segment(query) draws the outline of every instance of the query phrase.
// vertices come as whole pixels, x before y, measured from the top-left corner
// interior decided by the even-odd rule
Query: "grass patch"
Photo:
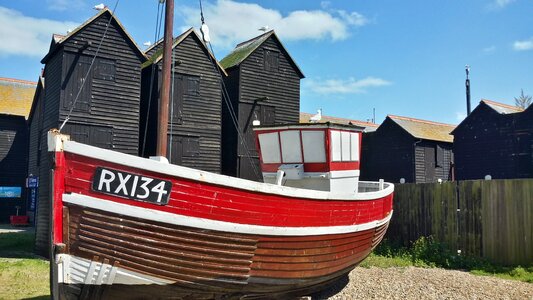
[[[403,267],[412,266],[430,268],[435,267],[448,269],[465,270],[475,275],[490,276],[533,283],[533,265],[528,267],[515,266],[513,267],[499,266],[491,263],[484,259],[466,255],[459,255],[450,250],[445,244],[437,242],[431,237],[421,237],[409,247],[403,247],[384,240],[364,262],[359,266],[366,267],[372,266],[384,268],[389,267]]]
[[[0,233],[0,299],[49,299],[49,262],[33,254],[34,234],[25,232],[21,233]]]

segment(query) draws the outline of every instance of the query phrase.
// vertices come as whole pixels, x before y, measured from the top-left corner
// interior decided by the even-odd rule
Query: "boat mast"
[[[170,90],[172,52],[173,34],[173,22],[174,0],[166,0],[165,11],[165,24],[163,48],[162,84],[161,89],[158,114],[158,133],[156,155],[167,157],[167,144],[168,122]]]

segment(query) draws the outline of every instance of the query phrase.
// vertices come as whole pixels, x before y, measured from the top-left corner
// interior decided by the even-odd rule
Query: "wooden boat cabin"
[[[256,134],[260,158],[261,171],[265,182],[294,187],[341,193],[357,193],[359,184],[361,144],[363,127],[352,125],[343,125],[327,123],[319,124],[301,124],[277,126],[266,126],[259,128],[253,128]]]
[[[182,34],[174,39],[172,47],[172,68],[168,125],[168,158],[170,163],[217,173],[221,173],[221,83],[226,73],[206,47],[194,29],[190,28]],[[162,40],[146,50],[146,54],[150,56],[149,60],[143,64],[142,77],[141,118],[140,127],[139,152],[140,156],[147,157],[155,155],[156,147],[158,108],[160,99],[162,59]]]
[[[238,44],[234,50],[219,62],[229,75],[224,81],[227,90],[229,99],[223,100],[222,111],[222,137],[224,142],[222,146],[222,170],[223,174],[252,180],[261,181],[261,174],[255,171],[259,168],[259,157],[254,145],[254,136],[252,128],[253,121],[258,121],[263,125],[290,123],[295,123],[299,121],[300,98],[300,81],[304,75],[274,32],[269,31],[248,41]],[[239,126],[236,130],[235,122]]]
[[[45,80],[44,96],[39,99],[45,103],[33,103],[39,111],[31,120],[30,129],[38,131],[29,134],[40,137],[38,143],[33,143],[32,147],[41,147],[37,149],[30,149],[30,153],[39,156],[29,160],[36,164],[29,168],[39,170],[40,183],[36,222],[36,252],[48,257],[49,243],[49,171],[52,163],[46,150],[47,132],[53,128],[59,128],[68,116],[69,120],[61,131],[65,134],[69,134],[72,140],[106,149],[111,149],[124,153],[138,155],[139,113],[141,82],[141,65],[147,59],[119,21],[108,9],[104,9],[65,36],[61,35],[53,35],[49,52],[41,61],[45,66],[43,76]]]

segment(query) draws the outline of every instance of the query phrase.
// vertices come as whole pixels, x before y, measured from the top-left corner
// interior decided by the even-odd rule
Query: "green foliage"
[[[508,279],[518,280],[533,283],[533,265],[525,268],[520,266],[512,267],[499,266],[490,263],[484,259],[467,255],[459,255],[451,250],[446,244],[438,242],[431,236],[429,237],[421,237],[409,247],[405,247],[386,240],[382,241],[374,251],[361,265],[363,267],[403,267],[407,266],[426,267],[435,267],[449,269],[456,269],[469,271],[476,275],[493,276]]]
[[[517,99],[515,96],[515,104],[516,106],[524,109],[528,108],[529,104],[530,106],[532,102],[532,96],[528,95],[525,95],[523,89],[521,90],[521,94]]]

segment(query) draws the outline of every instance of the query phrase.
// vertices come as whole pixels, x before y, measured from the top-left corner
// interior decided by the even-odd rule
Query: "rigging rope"
[[[249,159],[253,171],[256,176],[260,179],[260,173],[252,158],[250,149],[243,135],[244,131],[241,130],[239,124],[237,117],[224,81],[221,73],[217,65],[217,60],[212,45],[209,40],[203,40],[208,45],[212,55],[208,55],[211,61],[213,67],[215,71],[218,75],[221,83],[222,89],[222,97],[228,109],[233,125],[237,132],[242,145],[243,145],[246,154],[245,157]],[[202,25],[206,25],[205,24],[203,13],[202,0],[199,0],[200,5],[200,9],[201,19]]]
[[[105,29],[104,33],[101,38],[95,53],[92,59],[88,69],[85,75],[82,80],[82,84],[78,91],[78,92],[70,108],[66,118],[65,119],[59,129],[59,133],[60,132],[69,120],[76,103],[85,85],[86,80],[88,77],[91,71],[94,64],[96,58],[99,53],[102,44],[104,39],[105,38],[109,28],[109,26],[114,15],[117,7],[120,0],[116,0],[113,10],[111,11],[111,15]]]
[[[148,102],[148,106],[146,112],[143,140],[141,151],[141,156],[144,156],[147,134],[148,124],[149,118],[152,99],[153,93],[154,82],[157,68],[157,64],[151,64],[151,73],[149,91]],[[157,48],[158,44],[160,44],[161,27],[163,23],[162,22],[164,10],[162,9],[163,1],[159,1],[157,14],[156,21],[156,25],[154,39],[154,48]]]

